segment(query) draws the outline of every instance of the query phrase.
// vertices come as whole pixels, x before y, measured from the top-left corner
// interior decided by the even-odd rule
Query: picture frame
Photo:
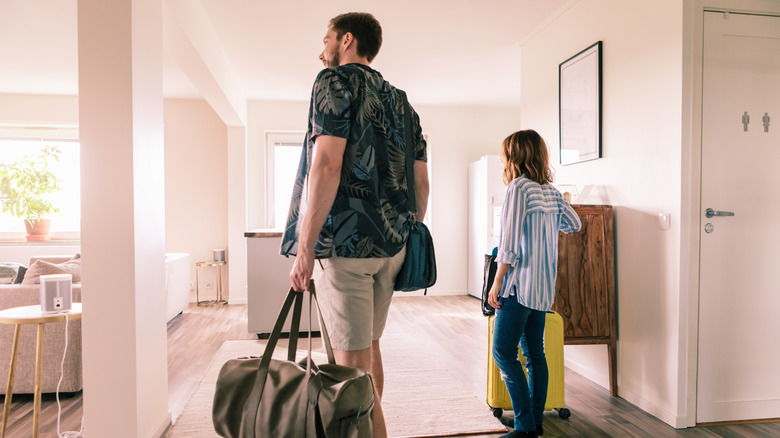
[[[559,66],[559,155],[561,166],[602,158],[602,41],[598,41],[563,62]]]

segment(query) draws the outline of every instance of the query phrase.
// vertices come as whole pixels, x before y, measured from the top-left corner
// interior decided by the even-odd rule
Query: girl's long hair
[[[524,175],[528,178],[542,185],[551,183],[553,179],[553,172],[549,165],[548,151],[546,143],[535,130],[522,130],[509,135],[502,143],[502,153],[504,161],[503,180],[507,185],[514,179]]]

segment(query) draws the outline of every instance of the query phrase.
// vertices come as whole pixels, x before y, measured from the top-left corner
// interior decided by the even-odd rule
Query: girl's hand
[[[501,305],[498,300],[499,293],[502,287],[503,279],[497,279],[493,284],[489,293],[488,299],[488,303],[495,309],[501,308]]]

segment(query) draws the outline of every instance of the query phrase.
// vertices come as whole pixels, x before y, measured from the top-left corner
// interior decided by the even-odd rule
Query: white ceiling
[[[179,4],[197,8],[203,12],[226,57],[228,66],[237,87],[245,99],[308,100],[313,78],[322,67],[317,58],[322,48],[322,41],[329,18],[350,10],[370,11],[383,25],[384,43],[372,66],[393,84],[408,91],[413,102],[433,104],[519,106],[521,44],[548,19],[567,7],[573,0],[485,0],[479,1],[425,0],[332,0],[328,1],[294,0],[268,1],[262,0],[178,0]],[[1,0],[0,5],[0,93],[76,95],[78,91],[77,66],[77,0]],[[198,98],[203,96],[167,53],[164,62],[164,96],[174,98]],[[165,9],[175,14],[182,9]]]

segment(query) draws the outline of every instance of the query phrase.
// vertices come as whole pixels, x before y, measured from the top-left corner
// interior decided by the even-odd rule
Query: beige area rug
[[[484,401],[477,398],[459,381],[448,370],[420,341],[412,337],[394,334],[382,338],[383,359],[385,363],[385,390],[383,407],[390,437],[438,437],[507,431],[494,417]],[[250,355],[261,355],[265,345],[263,341],[225,341],[215,356],[181,414],[166,437],[171,438],[216,437],[211,420],[212,401],[217,377],[223,363],[234,357]],[[273,357],[286,358],[286,345],[280,341]],[[327,362],[323,351],[315,350],[313,357],[317,363]],[[306,338],[298,342],[300,347],[306,348]],[[299,350],[299,358],[305,353]]]

